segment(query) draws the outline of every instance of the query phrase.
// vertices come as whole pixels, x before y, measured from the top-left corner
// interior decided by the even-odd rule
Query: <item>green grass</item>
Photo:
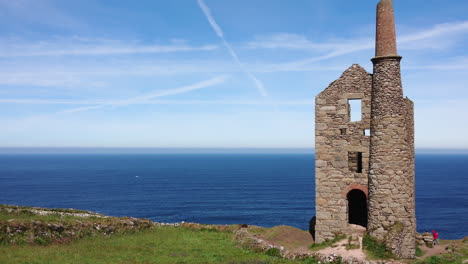
[[[385,244],[385,243],[377,241],[368,234],[367,233],[364,235],[363,242],[363,248],[366,252],[369,258],[372,259],[384,259],[382,260],[395,258],[395,255],[389,250]]]
[[[335,243],[340,241],[346,238],[346,235],[339,235],[334,238],[335,239],[330,240],[320,243],[316,243],[309,246],[309,248],[310,250],[317,251],[331,246]]]
[[[90,217],[80,217],[68,215],[53,214],[45,215],[38,215],[33,213],[27,209],[22,209],[16,210],[12,212],[8,212],[5,210],[0,209],[0,221],[6,221],[14,219],[16,223],[17,222],[41,221],[46,222],[59,221],[63,222],[75,220],[94,221],[99,218],[94,216]]]
[[[37,215],[32,212],[31,208],[25,207],[8,206],[0,205],[0,245],[13,245],[36,244],[43,245],[53,243],[60,243],[85,237],[99,235],[112,235],[118,233],[135,232],[152,228],[153,224],[150,220],[109,217],[102,217],[94,216],[86,217],[71,215],[62,215],[56,212],[77,213],[83,213],[79,211],[64,209],[64,210],[33,208],[36,210],[55,212],[47,215]]]
[[[360,249],[360,245],[348,244],[345,246],[346,250]]]
[[[233,235],[227,232],[197,231],[183,228],[159,227],[154,230],[130,234],[117,235],[109,238],[101,236],[88,238],[62,245],[36,246],[0,246],[0,263],[30,263],[34,264],[49,263],[91,263],[95,264],[104,263],[220,263],[246,263],[256,264],[279,263],[308,263],[290,261],[273,256],[238,247],[233,239]]]
[[[415,253],[416,257],[421,257],[426,253],[418,246],[416,246],[416,251]]]
[[[0,204],[0,210],[5,209],[27,210],[41,210],[54,212],[61,213],[76,213],[74,214],[80,213],[95,214],[97,214],[92,212],[81,210],[73,209],[53,208],[44,208],[34,207],[20,206],[8,205]]]
[[[281,253],[279,249],[277,248],[271,248],[269,249],[265,252],[265,253],[270,256],[279,257],[281,257]]]
[[[464,259],[466,262],[467,258],[467,257],[462,258],[459,256],[452,254],[443,254],[445,255],[436,256],[432,256],[428,258],[421,262],[416,262],[419,264],[463,264],[464,262],[463,263]]]
[[[453,243],[453,241],[445,241],[441,240],[441,245],[448,244],[456,244],[453,246],[448,245],[454,252],[445,253],[440,255],[434,256],[429,257],[421,261],[414,262],[420,264],[462,264],[467,262],[468,258],[468,239],[466,238],[458,243]]]
[[[97,214],[85,211],[72,209],[48,209],[44,208],[24,207],[5,205],[0,205],[0,221],[7,221],[12,219],[16,222],[27,222],[34,221],[51,222],[58,221],[63,222],[75,220],[86,221],[95,221],[98,219],[102,219],[99,214]],[[38,210],[43,211],[50,212],[50,214],[44,215],[39,215],[32,212],[31,210]],[[88,217],[75,216],[66,214],[92,214]],[[66,213],[61,215],[60,213]]]

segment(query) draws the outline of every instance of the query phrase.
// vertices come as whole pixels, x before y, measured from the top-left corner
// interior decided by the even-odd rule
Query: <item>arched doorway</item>
[[[367,199],[366,195],[362,190],[354,189],[347,193],[348,207],[348,220],[350,224],[354,224],[362,226],[367,227],[367,217],[368,212],[367,207]]]

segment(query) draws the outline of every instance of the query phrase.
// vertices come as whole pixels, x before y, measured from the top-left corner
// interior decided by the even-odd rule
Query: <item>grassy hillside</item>
[[[88,263],[92,264],[109,263],[234,263],[254,264],[285,263],[318,263],[318,258],[323,262],[348,263],[340,257],[328,258],[331,256],[302,255],[313,242],[306,231],[284,226],[270,228],[250,227],[238,225],[224,226],[213,226],[187,223],[175,226],[160,225],[145,219],[109,217],[90,212],[64,209],[31,208],[0,205],[0,263]],[[443,241],[444,246],[436,249],[425,249],[424,258],[406,262],[412,263],[437,264],[453,263],[467,264],[468,239],[455,241]],[[289,250],[299,250],[300,255],[307,260],[293,261],[282,258],[279,248]],[[273,248],[264,244],[278,246]]]
[[[220,228],[206,228],[200,225],[194,225],[188,224],[184,227],[159,226],[146,219],[108,217],[90,212],[64,209],[49,209],[0,205],[0,263],[94,263],[240,263],[264,264],[271,263],[311,263],[290,261],[240,246],[235,242],[232,227],[228,226]]]
[[[132,234],[126,234],[109,237],[98,236],[60,245],[36,246],[27,245],[19,246],[0,246],[0,263],[91,263],[95,264],[100,263],[200,263],[250,263],[254,264],[269,263],[300,263],[285,260],[238,247],[233,239],[232,234],[228,232],[216,232],[209,230],[190,230],[185,228],[167,227],[158,227],[153,230],[140,232]]]

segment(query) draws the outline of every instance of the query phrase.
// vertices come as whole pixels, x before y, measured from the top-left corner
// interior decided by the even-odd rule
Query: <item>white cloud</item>
[[[306,50],[310,50],[321,51],[334,49],[338,48],[341,44],[331,42],[327,43],[323,43],[315,42],[309,40],[303,35],[288,33],[274,33],[276,34],[268,35],[256,36],[254,40],[246,43],[245,46],[248,49],[289,49]]]
[[[105,39],[93,39],[74,37],[72,38],[58,38],[45,41],[33,42],[10,39],[4,40],[0,43],[0,57],[23,57],[46,56],[82,56],[86,55],[93,56],[118,55],[152,54],[165,53],[202,51],[212,51],[219,48],[215,45],[207,45],[197,46],[189,45],[182,41],[178,41],[168,44],[163,45],[159,44],[144,44],[138,41],[129,41]]]
[[[314,42],[301,35],[284,33],[279,33],[269,36],[257,37],[256,40],[247,43],[246,47],[250,49],[286,49],[325,52],[325,54],[320,55],[301,60],[292,61],[287,63],[280,63],[273,67],[270,71],[275,71],[275,68],[297,68],[312,63],[346,55],[361,51],[375,49],[375,42],[373,37],[327,42]],[[429,29],[421,30],[406,35],[398,36],[399,49],[413,49],[418,45],[419,49],[423,48],[428,49],[438,48],[447,46],[447,36],[450,36],[468,33],[468,21],[462,21],[450,23],[438,24]],[[450,41],[457,41],[455,38]],[[424,39],[426,42],[421,43]],[[430,43],[426,45],[421,44]]]
[[[317,71],[340,71],[348,65],[327,65],[316,63],[334,58],[374,48],[373,38],[315,42],[296,34],[281,33],[268,36],[258,37],[253,41],[239,46],[251,49],[263,49],[274,52],[278,49],[296,50],[305,52],[304,57],[311,51],[319,55],[302,60],[275,63],[262,61],[252,63],[243,63],[229,43],[221,39],[236,65],[221,61],[208,59],[196,60],[156,60],[140,56],[120,57],[117,61],[111,56],[102,55],[130,55],[134,54],[201,51],[208,51],[216,49],[215,45],[192,46],[181,40],[174,40],[162,45],[143,44],[139,41],[127,41],[103,39],[90,39],[78,37],[70,38],[56,38],[45,41],[29,43],[25,40],[6,39],[0,41],[0,56],[14,58],[0,61],[0,84],[4,85],[42,87],[57,87],[61,89],[75,87],[93,87],[100,88],[113,86],[115,76],[123,77],[175,75],[201,73],[219,74],[239,72],[244,72],[262,95],[268,95],[264,84],[254,73]],[[468,21],[462,21],[436,25],[429,29],[416,31],[404,29],[406,33],[399,37],[400,49],[412,49],[416,48],[420,51],[425,49],[444,48],[449,44],[460,40],[460,36],[468,32]],[[466,70],[466,62],[454,63],[441,61],[418,64],[414,59],[412,64],[405,67],[409,69]],[[218,36],[224,36],[204,3],[200,1],[202,9],[206,14],[208,20]],[[75,54],[75,57],[62,59],[58,56]],[[46,56],[50,57],[30,58],[25,56]],[[88,59],[80,59],[82,55],[90,55]]]
[[[297,106],[305,106],[314,105],[314,100],[298,100],[278,101],[238,100],[154,100],[148,99],[150,100],[143,100],[133,101],[132,104],[140,104],[149,105],[153,104],[172,105],[242,105],[265,106],[274,105]],[[0,103],[9,104],[46,104],[69,105],[105,105],[109,104],[109,101],[97,100],[77,100],[55,99],[22,99],[0,98]],[[118,100],[111,100],[117,105],[122,102]]]
[[[456,22],[439,24],[435,25],[430,29],[425,30],[413,33],[414,34],[409,34],[398,37],[400,43],[402,44],[417,41],[435,38],[444,36],[448,35],[457,34],[468,33],[468,21],[459,21],[461,22]]]
[[[409,65],[407,65],[403,68],[410,70],[427,70],[450,71],[467,71],[468,69],[468,57],[457,57],[453,58],[449,58],[446,60],[442,61],[438,60],[437,62],[429,64],[430,63],[424,64],[417,64],[413,63]]]
[[[54,2],[49,0],[0,0],[0,22],[8,22],[5,20],[11,18],[18,19],[19,23],[30,23],[41,24],[59,28],[74,29],[88,27],[82,22],[68,14],[56,6]]]
[[[2,146],[16,147],[20,146],[31,147],[43,146],[48,147],[68,147],[72,146],[89,147],[164,147],[168,148],[181,147],[189,148],[194,147],[228,147],[239,148],[243,147],[262,148],[289,148],[293,147],[304,148],[313,148],[314,136],[313,114],[309,112],[284,112],[279,115],[272,115],[268,108],[261,111],[249,111],[224,112],[189,112],[177,113],[155,112],[137,115],[129,119],[127,112],[124,117],[112,118],[87,115],[85,119],[78,115],[62,116],[52,116],[27,120],[9,119],[0,118],[0,123],[3,129],[0,135],[0,142],[3,142]],[[34,137],[24,132],[26,126],[29,130],[34,129]]]

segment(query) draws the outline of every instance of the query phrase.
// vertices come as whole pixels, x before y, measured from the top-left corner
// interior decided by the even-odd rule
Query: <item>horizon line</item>
[[[20,147],[0,147],[0,154],[209,154],[211,153],[216,154],[220,153],[247,154],[251,153],[260,154],[290,154],[315,154],[315,148],[299,147],[235,147],[152,147],[74,147]],[[468,149],[454,148],[416,148],[414,152],[422,154],[428,154],[432,153],[439,154],[445,153],[448,154],[468,154]]]

